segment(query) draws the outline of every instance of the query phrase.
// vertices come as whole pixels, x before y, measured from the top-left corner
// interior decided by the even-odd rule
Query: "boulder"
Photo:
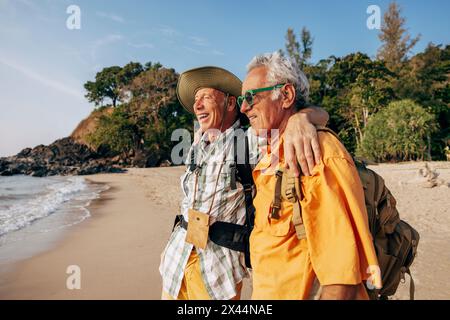
[[[108,158],[101,155],[87,146],[76,142],[70,137],[57,140],[48,146],[43,145],[39,145],[34,148],[26,148],[19,152],[17,155],[5,158],[0,158],[0,175],[5,176],[17,174],[24,174],[38,177],[56,175],[66,175],[93,174],[101,172],[117,172],[121,170],[120,168],[112,168],[113,162]]]

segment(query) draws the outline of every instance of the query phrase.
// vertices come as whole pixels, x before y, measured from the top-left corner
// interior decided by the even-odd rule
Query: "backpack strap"
[[[194,144],[191,148],[190,159],[188,160],[190,160],[187,166],[191,172],[195,171],[197,169],[201,167],[199,165],[198,167],[196,156],[198,152],[195,145]]]
[[[306,239],[306,230],[303,222],[302,215],[301,201],[303,197],[302,191],[300,185],[300,178],[295,176],[291,171],[287,170],[284,173],[282,184],[282,195],[285,199],[293,204],[293,213],[292,220],[296,233],[298,240]]]
[[[293,173],[287,170],[281,168],[276,171],[276,178],[274,194],[274,198],[271,207],[271,219],[280,219],[279,211],[281,207],[282,198],[292,203],[293,203],[293,211],[292,220],[298,240],[306,239],[306,232],[302,217],[301,201],[303,198],[302,192],[300,186],[300,178],[296,177]]]
[[[284,170],[280,169],[275,172],[276,178],[274,196],[270,209],[270,214],[272,219],[279,219],[280,217],[279,213],[281,206],[281,191],[282,183],[283,171]]]
[[[409,276],[410,278],[410,300],[414,300],[415,296],[415,286],[414,281],[409,268],[408,269],[407,267],[406,272]]]
[[[244,226],[245,225],[248,231],[248,235],[252,230],[254,225],[255,209],[253,203],[253,187],[254,183],[252,173],[252,168],[250,164],[249,157],[249,144],[247,135],[245,135],[245,154],[244,163],[240,163],[240,161],[237,161],[237,138],[239,137],[234,136],[234,163],[235,165],[231,177],[232,181],[231,185],[235,184],[236,176],[238,177],[243,187],[244,192],[245,206],[246,217]],[[245,263],[248,268],[251,268],[250,255],[250,248],[246,248],[245,253]],[[248,241],[245,241],[246,245],[250,245]]]
[[[412,276],[409,267],[404,266],[400,269],[402,281],[405,282],[405,274],[408,274],[410,278],[410,300],[414,300],[415,292],[415,284]],[[411,250],[414,257],[416,255],[417,245],[416,247],[416,242],[413,238],[413,235],[411,230],[404,230],[408,232],[403,232],[403,235],[412,246]]]
[[[322,131],[330,133],[336,137],[340,142],[341,140],[337,134],[336,132],[335,132],[331,129],[327,127],[323,126],[316,126],[316,130],[318,131]]]
[[[282,188],[287,201],[294,203],[293,222],[296,230],[297,236],[300,240],[306,238],[306,234],[303,223],[301,211],[301,206],[300,201],[302,198],[301,189],[299,185],[299,179],[293,175],[289,174],[284,174],[282,169],[278,169],[275,174],[276,178],[274,196],[270,209],[270,214],[272,219],[280,219],[279,211],[281,207]],[[317,131],[325,131],[331,133],[339,139],[336,133],[330,129],[326,127],[322,126],[316,126]],[[284,182],[282,178],[286,175],[285,179],[289,180],[287,189],[291,189],[285,192],[286,187],[282,186]]]
[[[233,166],[232,173],[235,177],[231,180],[238,178],[243,187],[244,191],[246,208],[246,224],[249,224],[252,228],[253,224],[253,220],[252,215],[254,215],[253,196],[252,192],[254,183],[252,173],[252,168],[249,162],[249,145],[248,138],[249,137],[245,136],[245,154],[244,163],[240,163],[237,160],[237,137],[234,138],[234,154],[235,160],[234,162],[235,166]]]

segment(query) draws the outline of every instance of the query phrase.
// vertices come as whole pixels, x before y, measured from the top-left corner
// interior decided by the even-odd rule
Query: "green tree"
[[[420,39],[420,35],[412,39],[405,28],[405,18],[401,17],[401,11],[396,2],[392,2],[389,6],[389,10],[385,13],[381,28],[381,32],[379,35],[382,45],[378,52],[378,59],[382,60],[385,62],[389,69],[395,72],[399,72],[407,58],[407,56],[410,51]]]
[[[450,121],[450,44],[444,47],[430,43],[424,51],[412,57],[401,71],[401,80],[397,89],[399,97],[411,99],[422,105],[428,111],[434,115],[440,128],[440,130],[434,132],[430,138],[431,148],[431,153],[436,157],[444,158],[444,150],[445,146],[450,144],[450,133],[449,129]]]
[[[387,107],[371,117],[365,130],[363,140],[357,151],[357,155],[377,161],[390,161],[423,160],[426,153],[427,145],[426,138],[430,133],[436,129],[433,115],[425,111],[425,109],[413,101],[407,99],[390,103]]]
[[[147,62],[145,65],[145,66],[144,70],[146,71],[152,69],[157,70],[161,68],[162,66],[162,64],[158,62],[154,63],[151,62]]]
[[[301,40],[302,66],[306,65],[307,64],[309,59],[311,58],[312,54],[313,39],[309,30],[305,27],[303,27],[301,33]]]
[[[148,63],[144,71],[135,73],[136,75],[122,90],[129,94],[128,102],[122,104],[115,108],[112,114],[101,118],[97,130],[89,138],[89,142],[95,147],[103,146],[126,157],[133,155],[132,164],[140,167],[149,166],[155,166],[163,160],[170,159],[171,150],[176,143],[171,141],[171,136],[174,129],[181,128],[189,129],[192,133],[192,126],[193,116],[183,109],[176,96],[176,86],[179,75],[172,69],[163,68],[158,64],[153,65]]]
[[[150,165],[154,165],[163,160],[170,159],[170,154],[173,147],[176,143],[171,141],[171,135],[173,131],[178,128],[183,128],[192,131],[193,116],[185,111],[178,101],[176,94],[176,88],[178,76],[174,69],[169,69],[156,66],[145,71],[133,80],[128,88],[132,93],[132,98],[129,105],[129,111],[131,116],[140,129],[143,137],[142,144],[138,147],[143,154],[151,155]]]
[[[122,68],[118,66],[114,66],[105,68],[101,71],[96,74],[95,81],[90,81],[86,82],[84,86],[88,94],[85,95],[89,102],[94,102],[96,106],[101,105],[106,98],[111,99],[112,105],[115,107],[120,95],[119,86],[118,76],[121,72]]]
[[[388,104],[394,95],[391,85],[389,72],[381,61],[372,61],[369,59],[366,66],[361,71],[354,82],[351,86],[350,95],[350,105],[347,111],[343,113],[349,118],[353,120],[354,128],[356,135],[356,146],[360,145],[363,135],[363,130],[367,125],[369,117],[377,112],[382,108]]]
[[[120,71],[117,76],[118,76],[117,81],[120,87],[123,87],[130,84],[136,76],[137,77],[141,72],[145,71],[143,67],[140,63],[136,62],[131,62],[127,64],[120,70]]]
[[[300,69],[304,71],[305,68],[308,64],[308,60],[311,58],[312,52],[313,39],[309,30],[305,27],[303,27],[300,36],[301,42],[299,43],[296,38],[293,28],[288,28],[286,35],[286,51],[290,59],[295,62]]]
[[[288,28],[286,35],[286,51],[290,59],[295,62],[297,66],[301,66],[301,56],[300,45],[296,38],[294,31],[292,28]]]
[[[115,66],[105,68],[96,74],[95,81],[87,81],[84,85],[87,92],[85,96],[89,102],[94,102],[96,106],[103,104],[104,100],[109,98],[114,108],[125,96],[122,88],[126,86],[138,75],[144,70],[141,63],[131,62],[123,67]]]
[[[310,93],[309,97],[310,99],[310,103],[314,105],[321,105],[324,98],[328,93],[330,87],[327,82],[327,76],[330,69],[333,65],[335,61],[334,56],[329,58],[320,60],[317,64],[306,67],[305,73],[308,75],[310,84]]]
[[[326,94],[323,96],[322,105],[330,114],[330,126],[339,133],[346,146],[350,152],[354,151],[361,141],[364,130],[370,116],[384,107],[393,99],[394,95],[390,82],[392,74],[381,61],[372,61],[366,54],[358,53],[348,55],[342,58],[333,58],[329,60],[328,65],[332,64],[325,76],[325,83],[321,86],[326,89]]]
[[[116,153],[120,153],[124,156],[128,154],[131,150],[134,150],[139,140],[139,132],[134,122],[130,119],[129,114],[126,109],[126,105],[122,105],[114,109],[111,115],[102,115],[99,120],[96,130],[87,137],[88,142],[95,148],[97,149],[103,146]]]

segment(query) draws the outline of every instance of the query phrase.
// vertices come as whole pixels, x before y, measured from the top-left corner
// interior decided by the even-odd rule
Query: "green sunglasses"
[[[274,86],[262,88],[247,90],[244,94],[244,95],[238,97],[237,100],[238,106],[241,107],[244,101],[251,107],[253,106],[254,102],[254,97],[256,94],[261,92],[274,90],[282,87],[286,84],[279,84]]]

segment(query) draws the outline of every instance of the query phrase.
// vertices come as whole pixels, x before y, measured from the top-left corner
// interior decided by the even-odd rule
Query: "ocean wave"
[[[18,230],[28,226],[35,221],[47,217],[53,213],[68,201],[80,196],[87,199],[95,197],[95,193],[81,194],[89,187],[83,177],[70,177],[70,178],[47,185],[44,193],[19,203],[16,203],[6,209],[0,209],[0,236],[12,231]]]

